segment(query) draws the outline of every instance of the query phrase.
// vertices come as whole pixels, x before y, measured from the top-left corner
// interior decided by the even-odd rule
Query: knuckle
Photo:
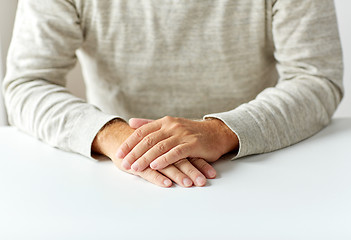
[[[165,146],[163,143],[159,143],[157,146],[158,151],[162,153],[164,152],[166,147]]]
[[[195,177],[199,174],[198,173],[194,168],[190,168],[189,170],[188,168],[187,175],[192,176],[195,178],[197,178]]]
[[[159,160],[158,160],[161,165],[168,165],[168,161],[166,157],[165,156],[161,156]]]
[[[143,130],[140,128],[139,128],[135,130],[135,136],[138,138],[143,138]]]
[[[148,136],[144,138],[143,141],[146,145],[150,147],[154,145],[154,141],[152,137]]]
[[[172,129],[177,130],[183,128],[183,124],[178,122],[175,122],[174,124],[173,122]]]
[[[152,176],[152,180],[156,183],[161,183],[162,182],[162,178],[161,174],[154,173]]]
[[[172,127],[173,129],[177,129],[182,128],[182,124],[178,122],[174,123]]]
[[[191,160],[191,164],[192,163],[199,167],[199,168],[203,168],[207,166],[208,164],[205,160],[198,158]]]
[[[202,162],[198,163],[198,167],[201,169],[204,169],[209,167],[209,164],[204,161],[200,161]]]
[[[169,122],[173,120],[174,119],[170,116],[166,116],[162,118],[165,122]]]
[[[176,165],[174,166],[180,167],[184,165],[187,165],[189,161],[186,159],[182,159],[173,164]]]
[[[183,132],[185,136],[186,135],[192,135],[193,133],[193,131],[187,128],[184,128]]]
[[[200,142],[200,137],[198,135],[194,135],[196,136],[192,137],[190,144],[194,145],[192,146],[197,146]]]
[[[183,141],[184,142],[188,144],[191,144],[191,139],[195,137],[193,137],[194,135],[195,134],[191,131],[185,129],[181,129],[183,130],[179,133],[179,136]]]

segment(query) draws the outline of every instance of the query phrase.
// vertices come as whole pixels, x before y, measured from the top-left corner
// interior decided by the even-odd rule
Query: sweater
[[[273,151],[298,142],[316,133],[329,123],[343,95],[343,61],[333,0],[106,0],[19,0],[13,36],[8,55],[7,73],[2,85],[10,123],[19,129],[55,147],[91,157],[91,145],[97,133],[106,123],[115,118],[127,119],[133,117],[157,119],[167,115],[192,119],[215,118],[222,120],[239,138],[239,151],[234,158]],[[66,76],[78,59],[81,64],[87,91],[87,101],[74,97],[66,88]]]

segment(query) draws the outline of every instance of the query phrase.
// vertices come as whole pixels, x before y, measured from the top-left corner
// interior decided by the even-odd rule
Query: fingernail
[[[214,178],[216,175],[216,171],[212,169],[208,170],[208,176],[212,178]]]
[[[138,163],[134,163],[131,167],[134,171],[138,171],[139,169],[139,167]]]
[[[172,185],[172,183],[169,179],[165,179],[167,180],[163,180],[165,181],[163,182],[166,187],[168,187]]]
[[[119,149],[116,154],[116,157],[122,159],[124,156],[123,152]]]
[[[122,162],[122,167],[127,170],[130,170],[131,167],[129,163],[125,161]]]
[[[184,178],[183,180],[183,184],[187,187],[190,187],[192,185],[192,181],[188,178]]]
[[[206,179],[202,177],[197,177],[196,180],[197,185],[200,186],[201,186],[205,185],[206,181]]]
[[[157,169],[157,165],[158,167],[157,163],[153,162],[150,164],[150,167],[153,169]]]

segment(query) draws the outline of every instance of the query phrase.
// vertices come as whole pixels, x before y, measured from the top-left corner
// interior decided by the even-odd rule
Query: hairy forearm
[[[97,154],[102,154],[111,158],[115,153],[118,148],[128,137],[134,131],[126,122],[121,119],[114,119],[109,122],[99,131],[94,140],[92,144],[92,152],[99,153]]]
[[[217,138],[218,139],[217,144],[220,148],[220,152],[223,154],[234,151],[237,151],[239,147],[239,141],[237,135],[222,121],[218,119],[214,118],[209,118],[204,122],[207,122],[211,124],[213,128],[216,132]]]

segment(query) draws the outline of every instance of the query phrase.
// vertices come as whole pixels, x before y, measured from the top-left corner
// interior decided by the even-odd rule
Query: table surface
[[[53,148],[11,127],[0,127],[0,239],[153,239],[220,239],[260,240],[317,239],[351,239],[351,119],[334,119],[329,126],[314,136],[296,145],[271,153],[247,157],[234,161],[222,160],[214,164],[219,176],[203,188],[182,188],[177,186],[166,189],[155,186],[137,177],[121,172],[109,160],[97,161]]]

